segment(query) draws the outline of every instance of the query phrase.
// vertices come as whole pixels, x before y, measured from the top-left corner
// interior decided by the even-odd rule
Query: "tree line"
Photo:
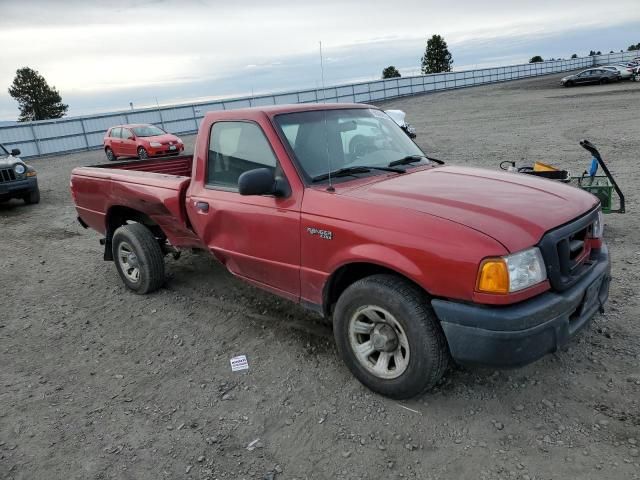
[[[421,72],[423,75],[437,73],[449,72],[452,70],[453,58],[443,37],[439,35],[433,35],[427,42],[425,52],[421,59]],[[382,74],[383,79],[397,78],[402,76],[395,66],[391,65],[383,69]],[[543,56],[535,55],[528,61],[531,63],[544,62]],[[636,44],[631,44],[626,51],[631,51],[640,50],[640,42]],[[601,51],[590,50],[589,56],[602,55]],[[578,58],[578,53],[573,53],[571,59]],[[610,53],[615,53],[611,50]],[[557,60],[553,58],[551,60]]]

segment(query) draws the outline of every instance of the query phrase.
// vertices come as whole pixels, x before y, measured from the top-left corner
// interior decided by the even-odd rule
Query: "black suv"
[[[23,199],[26,204],[37,204],[40,200],[40,196],[36,173],[35,169],[25,164],[19,157],[20,153],[20,149],[12,149],[10,152],[0,143],[0,202],[15,198]]]

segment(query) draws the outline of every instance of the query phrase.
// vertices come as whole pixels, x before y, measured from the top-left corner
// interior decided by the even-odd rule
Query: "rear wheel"
[[[606,85],[605,84],[609,83],[609,80],[607,78],[603,78],[600,80],[600,84],[602,85]]]
[[[157,239],[147,227],[137,222],[119,227],[114,233],[112,243],[112,251],[117,270],[125,285],[130,289],[139,294],[145,294],[157,290],[164,283],[164,256]]]
[[[37,189],[32,191],[28,194],[23,197],[24,202],[27,204],[38,204],[40,201],[40,194],[39,189]]]
[[[108,161],[116,161],[117,159],[117,158],[113,151],[110,147],[107,147],[105,150],[106,158],[107,156]]]
[[[148,153],[144,147],[139,147],[137,151],[139,159],[145,159],[149,158],[149,157]]]
[[[347,288],[338,300],[334,316],[334,333],[338,350],[345,363],[357,379],[372,390],[387,396],[400,399],[413,397],[433,387],[443,375],[448,365],[449,355],[443,332],[424,292],[410,282],[392,275],[375,275],[356,282]]]

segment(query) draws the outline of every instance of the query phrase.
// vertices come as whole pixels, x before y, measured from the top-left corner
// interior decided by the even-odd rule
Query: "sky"
[[[427,39],[434,34],[441,34],[448,43],[456,69],[527,62],[533,54],[549,58],[568,58],[573,52],[584,56],[591,50],[618,51],[640,41],[640,4],[638,0],[534,0],[458,0],[454,2],[423,0],[358,0],[243,0],[236,2],[229,0],[0,0],[0,120],[16,120],[18,113],[17,103],[6,92],[18,68],[28,66],[39,71],[61,94],[72,115],[128,109],[130,101],[137,107],[177,103],[320,86],[319,44],[322,40],[325,85],[379,78],[384,67],[394,64],[403,75],[418,74]]]

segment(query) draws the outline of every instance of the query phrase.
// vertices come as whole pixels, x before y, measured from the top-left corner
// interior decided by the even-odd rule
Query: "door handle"
[[[203,213],[207,213],[209,210],[209,205],[207,202],[199,201],[195,201],[194,203],[195,207],[199,212]]]

